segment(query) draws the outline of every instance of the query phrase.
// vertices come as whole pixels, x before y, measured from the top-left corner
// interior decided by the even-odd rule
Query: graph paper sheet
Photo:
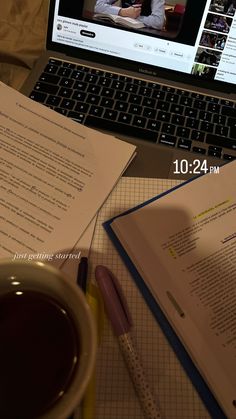
[[[130,178],[122,177],[99,213],[90,255],[91,271],[91,278],[94,277],[94,269],[97,264],[104,264],[116,275],[120,282],[128,302],[134,325],[133,333],[137,344],[137,348],[153,392],[157,399],[165,419],[210,419],[209,415],[193,386],[183,369],[136,286],[131,276],[111,242],[102,226],[103,222],[131,207],[171,188],[181,182],[171,180],[139,178]],[[97,369],[96,419],[143,419],[143,415],[116,340],[111,329],[110,322],[105,318],[101,342],[98,350]]]

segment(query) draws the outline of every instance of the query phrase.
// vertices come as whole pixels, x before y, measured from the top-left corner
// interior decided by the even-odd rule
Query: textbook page
[[[146,26],[143,23],[136,19],[122,16],[103,13],[99,13],[94,15],[94,18],[100,20],[114,22],[120,25],[135,28],[142,28]]]
[[[70,252],[111,191],[124,170],[134,155],[135,146],[83,126],[27,98],[18,92],[0,83],[0,100],[1,104],[0,119],[0,178],[0,257],[17,258],[27,259],[30,254],[31,260],[36,259],[46,260],[54,254],[59,264],[64,258],[68,257]]]
[[[227,416],[231,419],[236,418],[236,377],[235,373],[236,361],[236,246],[236,160],[221,167],[219,174],[207,174],[187,183],[167,194],[144,205],[130,213],[116,218],[112,224],[112,228],[164,312]]]

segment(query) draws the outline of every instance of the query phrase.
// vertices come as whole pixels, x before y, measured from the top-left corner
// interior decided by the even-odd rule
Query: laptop
[[[187,178],[209,171],[218,173],[220,165],[236,157],[236,53],[236,14],[233,2],[208,0],[166,0],[152,0],[148,7],[148,2],[132,1],[94,0],[50,0],[46,49],[22,88],[22,92],[33,99],[78,122],[114,135],[137,146],[137,156],[127,170],[126,175],[167,178]],[[118,23],[113,19],[121,16],[121,8],[125,15]],[[127,16],[127,11],[138,14],[135,18]],[[161,15],[157,25],[155,13]],[[132,25],[134,21],[140,25]]]

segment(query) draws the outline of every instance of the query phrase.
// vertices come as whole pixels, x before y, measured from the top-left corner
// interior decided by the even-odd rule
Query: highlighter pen
[[[95,277],[103,297],[105,309],[108,317],[110,319],[115,335],[117,336],[120,348],[128,369],[142,409],[146,419],[160,419],[161,415],[153,396],[146,378],[133,341],[130,332],[132,325],[132,320],[129,312],[127,303],[120,285],[117,279],[109,269],[100,265],[95,268]]]

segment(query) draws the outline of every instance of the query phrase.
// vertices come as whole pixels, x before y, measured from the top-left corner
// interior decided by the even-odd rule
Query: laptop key
[[[133,121],[133,123],[132,124],[139,127],[144,128],[146,124],[147,120],[147,118],[142,117],[138,116],[134,116]]]
[[[151,90],[151,89],[147,87],[141,86],[139,89],[138,94],[142,96],[150,97],[152,91]]]
[[[108,87],[110,87],[111,83],[112,85],[112,80],[109,78],[104,77],[100,77],[98,82],[97,84],[101,86]]]
[[[45,93],[40,92],[36,91],[32,91],[30,95],[29,94],[29,98],[31,98],[33,100],[37,102],[44,103],[47,97],[47,94]]]
[[[54,74],[51,74],[43,72],[40,77],[39,80],[39,81],[51,84],[58,84],[59,80],[60,82],[60,77]]]
[[[213,117],[213,123],[221,125],[225,125],[226,120],[226,116],[225,116],[218,114],[214,114]],[[228,125],[230,125],[229,122],[228,120]],[[230,121],[230,118],[229,119]]]
[[[215,157],[221,158],[219,157],[221,157],[222,149],[221,147],[209,146],[208,151],[208,155]]]
[[[225,137],[217,136],[218,135],[208,133],[206,136],[206,143],[212,145],[223,147],[231,149],[236,150],[236,140],[232,140]]]
[[[170,92],[174,93],[176,90],[176,89],[170,86],[163,85],[162,88],[163,91]]]
[[[159,131],[160,129],[161,123],[155,120],[149,120],[147,125],[147,129],[154,131]]]
[[[162,126],[161,132],[162,131],[163,133],[170,134],[174,134],[175,132],[175,127],[176,129],[175,125],[171,124],[164,123]]]
[[[173,103],[178,103],[179,99],[179,96],[173,93],[167,93],[166,98],[167,101]]]
[[[76,91],[77,90],[85,91],[88,85],[88,84],[82,81],[76,81],[73,87]]]
[[[46,83],[41,82],[37,82],[34,88],[35,91],[38,91],[46,93],[56,95],[59,89],[59,87],[55,85],[51,85]]]
[[[71,79],[72,78],[76,80],[83,80],[84,76],[84,73],[82,71],[74,70],[71,75]]]
[[[104,73],[105,77],[107,77],[113,79],[118,79],[118,75],[114,73],[110,72],[106,72]]]
[[[75,101],[70,99],[63,99],[60,105],[60,107],[65,108],[71,110],[72,110],[75,104]]]
[[[82,102],[77,102],[75,107],[74,110],[81,113],[85,113],[87,112],[89,108],[89,104]]]
[[[142,106],[133,104],[130,104],[129,109],[129,113],[137,115],[141,115],[143,109]]]
[[[171,121],[173,124],[180,125],[184,125],[185,119],[185,117],[180,115],[174,115],[176,114],[172,115]]]
[[[85,118],[85,115],[82,113],[77,112],[73,111],[69,111],[68,113],[68,117],[69,117],[79,123],[83,123]]]
[[[89,114],[100,117],[102,116],[104,109],[100,106],[91,106],[90,111],[89,109]]]
[[[114,104],[114,100],[109,98],[102,98],[100,105],[104,107],[112,108]]]
[[[161,110],[164,111],[168,111],[170,107],[170,103],[160,100],[158,100],[156,104],[156,108]]]
[[[236,108],[234,108],[227,106],[222,106],[222,112],[221,110],[222,115],[223,115],[236,118]]]
[[[79,91],[75,91],[73,94],[72,98],[78,101],[85,101],[85,100],[87,96],[87,94],[83,92]]]
[[[201,131],[197,130],[192,130],[191,134],[191,138],[192,140],[201,141],[203,142],[205,139],[205,133]]]
[[[129,115],[131,114],[121,112],[118,118],[118,121],[123,123],[126,124],[130,124],[132,119],[132,115]]]
[[[158,90],[154,90],[152,94],[152,96],[153,98],[163,100],[165,97],[165,92]]]
[[[132,94],[130,94],[129,101],[129,102],[134,104],[139,105],[141,104],[143,98],[141,97],[143,96]]]
[[[85,120],[85,124],[92,127],[96,127],[101,129],[105,129],[116,132],[128,135],[132,137],[136,137],[141,138],[144,140],[149,141],[155,143],[157,140],[157,133],[146,129],[131,125],[127,123],[122,123],[115,121],[102,118],[95,117],[91,115],[88,115]]]
[[[205,99],[209,102],[218,104],[216,103],[219,103],[219,98],[212,96],[205,96]]]
[[[91,69],[91,74],[100,75],[98,76],[103,76],[104,75],[104,71],[103,70],[95,69]]]
[[[185,106],[192,106],[193,100],[192,98],[183,96],[180,98],[180,104],[184,105]]]
[[[177,141],[176,137],[175,137],[171,135],[165,134],[164,133],[160,135],[159,139],[159,143],[173,147],[176,145],[176,141]]]
[[[189,128],[181,127],[177,127],[176,135],[179,137],[189,138],[190,134],[190,130]]]
[[[67,116],[68,112],[68,111],[69,110],[58,107],[55,107],[54,110],[59,113],[65,116]]]
[[[196,147],[196,146],[192,148],[192,151],[197,153],[200,154],[206,154],[206,149],[200,147]]]
[[[228,125],[231,127],[236,127],[236,118],[228,118]]]
[[[67,88],[61,87],[58,93],[58,95],[63,97],[66,98],[70,98],[73,92],[73,90],[69,88]]]
[[[127,102],[117,101],[114,108],[117,110],[122,111],[126,111],[128,108],[128,104]]]
[[[104,118],[111,120],[116,120],[118,113],[117,111],[110,109],[106,109],[104,113]]]
[[[70,78],[71,79],[66,78],[62,78],[60,81],[59,85],[63,87],[70,88],[73,86],[74,82],[74,80]]]
[[[54,106],[58,106],[61,100],[61,98],[57,96],[51,95],[49,95],[46,101],[46,104]]]
[[[76,67],[76,64],[68,62],[64,62],[63,61],[62,66],[66,68],[73,69]]]
[[[96,105],[98,104],[100,100],[100,96],[92,94],[89,94],[86,100],[87,102],[91,104]]]
[[[207,132],[213,132],[214,125],[211,123],[206,121],[202,121],[200,125],[200,130]]]
[[[233,127],[230,127],[230,137],[234,139],[236,139],[236,127],[235,126],[231,126]]]
[[[120,80],[113,80],[111,86],[112,89],[119,90],[123,90],[125,85],[123,81],[122,83]]]
[[[189,96],[190,94],[190,92],[182,89],[176,89],[176,93],[180,96]]]
[[[198,100],[204,99],[204,95],[199,93],[193,92],[191,92],[191,97],[192,97]]]
[[[119,100],[126,101],[128,97],[128,93],[126,92],[121,91],[117,91],[115,95],[115,99]]]
[[[49,63],[55,65],[55,66],[59,66],[62,65],[62,61],[57,59],[51,58],[49,59]]]
[[[171,113],[180,114],[182,115],[184,110],[184,106],[176,104],[172,104],[170,108],[170,111]]]
[[[220,125],[216,125],[215,129],[215,133],[218,135],[223,136],[228,136],[228,134],[229,128],[225,126]]]
[[[157,90],[161,89],[161,85],[157,83],[153,82],[148,82],[147,85],[149,87],[153,90]]]
[[[127,92],[132,93],[137,93],[138,87],[138,85],[131,83],[127,83],[124,90]]]
[[[161,121],[168,122],[170,121],[171,114],[167,112],[162,111],[158,111],[157,119]]]
[[[89,84],[88,89],[87,87],[87,92],[89,93],[93,93],[97,95],[100,94],[101,88],[100,86],[96,85]]]
[[[212,113],[204,111],[199,111],[199,119],[202,120],[206,121],[211,122],[212,117]]]
[[[205,110],[206,106],[206,102],[201,100],[196,100],[198,99],[194,100],[193,105],[194,108],[202,110]]]
[[[223,159],[231,161],[235,159],[236,157],[232,155],[228,154],[224,154],[223,157]]]
[[[101,96],[106,97],[113,98],[114,94],[115,91],[113,89],[105,87],[106,88],[103,88],[101,92]]]
[[[234,102],[226,99],[220,99],[220,103],[223,105],[228,106],[234,106]]]
[[[192,118],[197,118],[198,112],[198,111],[199,110],[188,107],[186,107],[184,111],[184,115]]]
[[[207,110],[210,112],[217,113],[215,114],[220,113],[220,105],[216,103],[210,103],[212,102],[208,103]]]
[[[62,67],[60,68],[59,69],[57,74],[64,77],[70,77],[72,73],[72,70],[69,68]]]
[[[134,83],[139,85],[140,86],[147,86],[148,83],[146,81],[139,79],[134,79]]]
[[[122,80],[124,82],[132,82],[132,78],[128,76],[119,75],[119,80]]]
[[[156,100],[152,98],[144,97],[143,100],[142,105],[150,108],[155,108],[156,104]]]
[[[58,70],[58,66],[53,64],[47,64],[44,70],[44,72],[52,74],[56,74]]]
[[[183,148],[181,149],[189,150],[191,149],[192,141],[187,139],[181,138],[178,141],[178,148]]]
[[[190,128],[195,129],[197,130],[199,127],[199,120],[197,119],[191,118],[187,118],[186,122],[186,126]]]
[[[154,119],[156,115],[156,110],[151,108],[145,107],[143,110],[143,116],[149,118]]]
[[[87,74],[85,77],[85,82],[96,84],[97,84],[98,80],[98,76],[94,74]]]

